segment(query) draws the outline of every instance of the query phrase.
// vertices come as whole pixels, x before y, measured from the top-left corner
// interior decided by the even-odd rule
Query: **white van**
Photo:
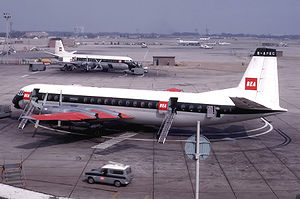
[[[110,184],[116,185],[114,186],[119,187],[122,185],[126,185],[130,183],[133,178],[133,176],[130,165],[123,164],[114,162],[109,162],[109,163],[97,169],[93,169],[90,171],[85,173],[85,179],[88,183],[92,184],[96,182]]]

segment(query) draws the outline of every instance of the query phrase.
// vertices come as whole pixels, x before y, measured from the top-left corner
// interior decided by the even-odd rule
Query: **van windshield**
[[[125,170],[126,174],[130,174],[131,172],[131,167],[130,167]]]

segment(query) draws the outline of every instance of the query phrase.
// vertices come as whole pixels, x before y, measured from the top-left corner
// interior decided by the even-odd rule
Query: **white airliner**
[[[83,121],[89,123],[101,123],[112,120],[116,120],[133,123],[156,125],[161,125],[159,133],[159,141],[163,143],[171,126],[195,126],[197,121],[200,120],[202,125],[209,125],[241,121],[267,116],[288,111],[280,107],[279,102],[279,94],[276,49],[258,48],[252,58],[246,71],[237,87],[200,93],[140,90],[131,89],[103,88],[68,85],[38,84],[29,85],[22,88],[14,98],[13,102],[16,108],[21,108],[25,110],[22,116],[24,124],[27,119],[38,121],[43,120],[47,120],[67,122]],[[40,113],[35,115],[31,114],[30,107],[34,107]],[[21,128],[25,126],[20,124]]]
[[[144,70],[141,64],[132,60],[132,58],[124,56],[111,56],[103,55],[81,54],[76,54],[75,55],[76,51],[69,52],[65,51],[63,44],[61,40],[55,40],[55,52],[51,54],[59,58],[64,66],[61,70],[70,70],[79,69],[87,71],[93,70],[97,70],[108,71],[109,69],[118,70],[127,70],[134,74],[143,74]]]
[[[180,45],[187,46],[196,46],[201,45],[200,41],[192,40],[178,40],[178,44]]]
[[[200,37],[199,40],[204,41],[206,41],[210,40],[210,37]]]
[[[123,62],[132,61],[132,58],[123,56],[111,56],[101,55],[83,54],[74,54],[78,51],[73,51],[71,52],[65,51],[63,44],[61,40],[56,40],[55,43],[55,50],[54,55],[62,59],[63,62],[71,62],[75,60],[76,61],[86,61],[87,57],[88,59],[92,59],[107,60],[113,60],[117,62]]]

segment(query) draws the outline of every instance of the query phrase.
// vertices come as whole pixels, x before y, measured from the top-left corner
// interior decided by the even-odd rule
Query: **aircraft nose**
[[[21,107],[19,105],[19,101],[23,99],[23,96],[21,96],[17,94],[16,94],[12,101],[12,103],[13,103],[15,108],[21,109]]]

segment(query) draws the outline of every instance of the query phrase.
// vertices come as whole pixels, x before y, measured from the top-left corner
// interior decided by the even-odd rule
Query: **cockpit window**
[[[19,96],[23,96],[24,95],[24,91],[22,90],[21,89],[18,93]]]

